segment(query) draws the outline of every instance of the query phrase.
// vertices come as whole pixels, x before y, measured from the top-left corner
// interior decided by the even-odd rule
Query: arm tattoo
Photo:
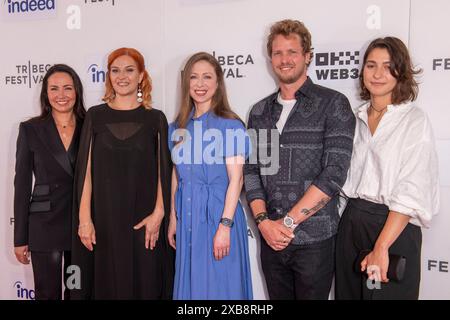
[[[328,203],[329,199],[327,198],[322,198],[315,206],[310,209],[304,208],[300,212],[307,216],[312,214],[318,211],[322,208]]]

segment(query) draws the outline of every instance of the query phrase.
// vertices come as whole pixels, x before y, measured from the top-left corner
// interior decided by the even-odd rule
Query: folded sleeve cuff
[[[312,184],[315,186],[328,196],[331,198],[332,197],[337,194],[340,190],[339,191],[339,186],[331,181],[325,181],[321,179],[317,179],[312,182]]]
[[[389,205],[388,206],[390,211],[394,211],[408,216],[411,217],[410,223],[411,223],[420,227],[422,227],[429,228],[432,217],[431,214],[428,213],[424,210],[418,209],[414,209],[403,204],[401,204],[395,201],[390,201]]]

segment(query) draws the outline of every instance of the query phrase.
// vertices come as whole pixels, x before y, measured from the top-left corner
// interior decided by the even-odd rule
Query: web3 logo
[[[319,82],[317,83],[334,87],[354,87],[355,83],[359,78],[360,51],[357,49],[357,45],[353,44],[341,49],[336,50],[336,46],[330,49],[331,46],[326,47],[315,50],[313,58],[312,69],[310,74],[313,80]]]
[[[31,289],[28,289],[24,287],[21,281],[16,281],[13,286],[13,287],[16,291],[16,295],[18,299],[33,300],[35,300],[35,291]]]
[[[358,69],[357,67],[359,63],[359,51],[341,51],[337,52],[322,52],[315,54],[315,62],[317,79],[320,80],[345,80],[351,78],[356,80],[359,76]]]

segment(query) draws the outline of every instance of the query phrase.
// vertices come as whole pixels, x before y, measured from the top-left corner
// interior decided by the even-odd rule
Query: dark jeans
[[[304,300],[309,299],[324,300],[328,299],[333,277],[335,256],[334,257],[335,243],[335,236],[326,240],[307,245],[290,245],[282,251],[276,251],[269,247],[264,239],[261,236],[261,261],[269,295],[271,300]]]
[[[70,251],[59,251],[43,252],[31,251],[31,257],[33,270],[35,289],[35,300],[61,300],[62,284],[62,280],[64,276],[64,300],[69,300],[69,291],[65,286],[68,276],[65,271],[70,264]],[[64,258],[64,269],[63,266],[63,256]]]
[[[409,223],[389,249],[389,253],[402,255],[406,257],[406,265],[404,277],[401,282],[391,281],[377,285],[367,282],[366,273],[356,272],[354,266],[358,255],[361,250],[372,250],[379,235],[385,224],[389,211],[387,206],[360,199],[350,199],[340,221],[337,238],[336,251],[336,270],[335,287],[336,299],[369,300],[398,299],[418,299],[420,280],[420,261],[422,236],[420,227],[413,225]]]

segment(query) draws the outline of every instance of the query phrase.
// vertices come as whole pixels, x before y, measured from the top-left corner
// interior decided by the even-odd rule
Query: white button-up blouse
[[[368,117],[367,110],[370,104],[367,103],[360,107],[356,113],[357,120],[351,164],[346,182],[343,188],[345,195],[351,198],[361,198],[373,202],[387,205],[389,209],[411,217],[410,223],[423,227],[428,227],[433,216],[439,211],[439,192],[438,163],[433,133],[430,122],[424,112],[410,102],[399,105],[389,105],[373,136],[368,126]]]

